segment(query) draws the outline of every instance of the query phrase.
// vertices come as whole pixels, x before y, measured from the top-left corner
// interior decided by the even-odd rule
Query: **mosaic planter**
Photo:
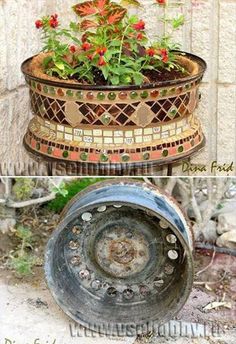
[[[197,73],[182,79],[138,86],[119,87],[109,86],[93,86],[43,79],[33,76],[29,69],[31,58],[23,63],[22,70],[30,89],[31,106],[34,116],[29,125],[24,141],[26,148],[35,154],[44,156],[46,158],[61,161],[68,161],[91,165],[109,166],[115,170],[124,164],[130,164],[134,166],[140,166],[140,164],[168,164],[188,157],[203,147],[205,141],[200,122],[193,113],[199,101],[199,86],[206,68],[205,62],[200,58],[190,54],[185,55],[195,68]]]

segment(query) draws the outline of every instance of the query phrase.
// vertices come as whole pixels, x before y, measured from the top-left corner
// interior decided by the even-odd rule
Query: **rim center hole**
[[[129,263],[134,259],[136,255],[136,251],[131,242],[130,242],[126,240],[120,240],[118,241],[112,241],[110,247],[110,251],[111,259],[112,259],[121,264],[125,264]]]

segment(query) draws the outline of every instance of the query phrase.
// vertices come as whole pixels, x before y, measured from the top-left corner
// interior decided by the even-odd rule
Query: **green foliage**
[[[31,243],[32,239],[32,233],[30,229],[26,227],[22,226],[18,226],[16,230],[15,235],[20,241],[19,245],[17,245],[16,249],[10,253],[9,258],[9,266],[15,271],[18,276],[25,276],[31,274],[32,274],[32,269],[33,267],[36,263],[36,257],[32,255],[29,251],[29,249],[32,249]]]
[[[151,44],[145,30],[145,23],[134,15],[129,16],[125,7],[133,6],[136,7],[141,7],[141,1],[135,0],[122,0],[116,3],[110,0],[92,0],[80,2],[72,7],[78,18],[78,22],[71,22],[68,30],[61,28],[57,15],[47,16],[36,22],[36,27],[42,29],[44,45],[43,51],[48,52],[50,55],[45,58],[43,65],[46,73],[51,76],[56,76],[62,79],[67,79],[74,78],[83,83],[93,84],[96,82],[97,72],[101,73],[107,85],[128,85],[132,84],[139,85],[143,84],[144,80],[144,74],[147,69],[159,71],[163,69],[170,70],[174,68],[180,69],[179,65],[175,63],[176,55],[171,53],[171,49],[176,46],[171,41],[171,35],[166,33],[168,25],[173,31],[178,29],[184,24],[185,19],[182,14],[173,18],[168,18],[168,8],[172,6],[176,7],[180,4],[177,0],[171,4],[167,1],[154,1],[154,4],[160,6],[164,11],[164,16],[159,19],[165,23],[164,35],[158,39],[155,43]]]
[[[31,197],[35,183],[33,179],[27,178],[17,178],[15,181],[15,183],[12,188],[13,195],[15,196],[16,200],[21,201],[29,199]]]
[[[57,194],[56,198],[48,203],[47,207],[51,210],[58,213],[62,211],[62,210],[65,206],[76,194],[84,189],[90,185],[91,185],[99,181],[104,180],[101,178],[83,178],[81,179],[76,179],[65,183],[64,187],[67,192],[65,195],[59,194]]]

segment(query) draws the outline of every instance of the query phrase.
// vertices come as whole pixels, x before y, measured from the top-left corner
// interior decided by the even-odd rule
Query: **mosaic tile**
[[[101,137],[94,137],[94,143],[102,144],[103,142],[103,138]]]
[[[124,134],[123,131],[114,131],[114,137],[123,137]]]
[[[164,132],[161,134],[161,138],[164,138],[162,139],[167,138],[169,137],[169,132],[167,131],[168,132]]]
[[[143,141],[146,142],[151,142],[152,140],[152,136],[150,135],[146,136],[143,136]]]
[[[74,129],[74,135],[78,136],[82,136],[83,134],[83,130],[81,129]]]
[[[64,132],[65,127],[61,125],[57,125],[57,130],[63,132]]]
[[[63,133],[59,132],[58,131],[56,135],[58,139],[63,139],[64,137]]]
[[[113,136],[113,132],[112,131],[108,131],[104,130],[103,135],[104,136],[112,137]]]
[[[145,129],[144,130],[144,135],[149,135],[153,133],[153,129],[151,128],[147,128]]]
[[[127,137],[133,137],[133,131],[126,131],[125,133],[125,137],[129,138]]]
[[[135,138],[135,142],[138,143],[142,143],[143,141],[143,137],[141,136],[136,136]]]
[[[116,144],[120,144],[124,143],[124,139],[122,138],[115,137],[114,139],[114,143]]]
[[[176,134],[176,130],[170,130],[170,136],[174,136]]]
[[[65,133],[72,134],[73,133],[73,129],[69,127],[65,127]]]
[[[135,129],[134,131],[134,135],[138,135],[138,136],[143,134],[143,129]]]
[[[64,140],[73,141],[73,136],[69,134],[65,134],[64,138],[66,139]]]
[[[102,136],[102,130],[96,129],[93,130],[93,135],[96,136]]]
[[[110,137],[105,137],[104,139],[104,143],[107,144],[112,144],[113,143],[113,139]]]
[[[93,134],[92,130],[84,130],[84,135],[87,136],[92,136]]]
[[[64,151],[62,155],[64,158],[68,158],[69,156],[69,152],[68,151]]]
[[[133,138],[125,138],[124,140],[124,144],[125,143],[129,145],[133,143],[134,142]]]
[[[92,137],[84,136],[83,139],[84,142],[87,143],[92,143],[93,142],[93,138]]]
[[[153,137],[154,140],[157,140],[161,138],[161,134],[154,134]]]
[[[50,125],[50,129],[55,130],[56,130],[56,125],[51,123]]]
[[[74,136],[74,141],[78,142],[82,142],[82,137],[78,136]]]
[[[154,127],[153,129],[153,133],[156,133],[154,134],[159,133],[160,133],[161,129],[160,127]]]

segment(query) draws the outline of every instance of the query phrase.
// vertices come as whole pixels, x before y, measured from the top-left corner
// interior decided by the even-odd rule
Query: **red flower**
[[[100,56],[99,59],[98,66],[102,66],[106,65],[106,62],[103,56]]]
[[[55,15],[51,15],[51,17],[49,21],[49,24],[51,28],[55,28],[58,27],[59,23],[58,20],[58,16],[56,13]]]
[[[101,47],[103,48],[99,48],[96,50],[96,54],[97,52],[100,56],[104,56],[105,52],[106,54],[107,48],[105,47]]]
[[[90,43],[86,42],[85,41],[82,45],[82,49],[85,51],[87,51],[91,49],[92,45]]]
[[[93,54],[89,54],[88,56],[87,54],[87,58],[91,61],[93,60],[94,55]]]
[[[142,40],[144,37],[142,33],[140,33],[142,32],[138,33],[137,38],[137,40]]]
[[[43,22],[41,20],[37,20],[35,23],[36,28],[39,29],[43,27]]]
[[[71,45],[70,48],[69,48],[71,53],[74,54],[76,51],[76,46],[75,45]]]
[[[139,22],[133,25],[133,28],[138,31],[144,30],[145,28],[145,22],[142,20],[139,21]]]
[[[156,52],[154,48],[150,47],[152,48],[148,48],[146,51],[147,54],[152,57],[154,56]]]
[[[169,61],[168,50],[164,48],[165,49],[161,49],[160,52],[162,57],[162,61],[165,63],[167,63]]]
[[[165,5],[166,4],[166,0],[156,0],[156,2],[160,5]]]

